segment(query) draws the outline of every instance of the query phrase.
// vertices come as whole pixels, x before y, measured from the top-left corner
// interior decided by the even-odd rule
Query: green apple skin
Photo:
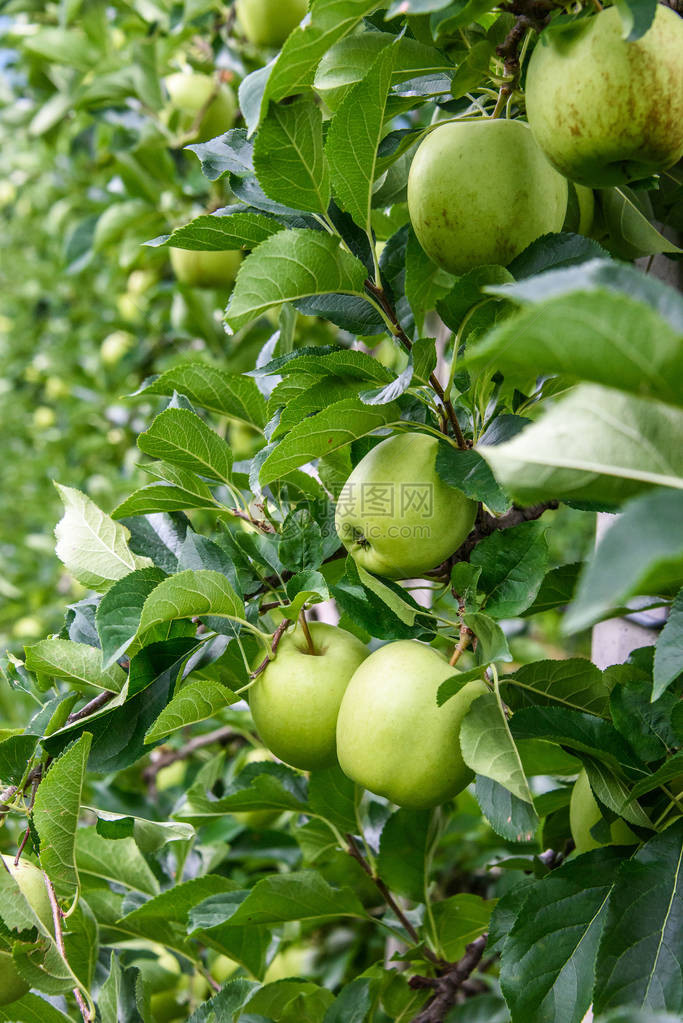
[[[249,691],[249,703],[255,724],[262,741],[279,759],[296,768],[310,770],[334,765],[336,761],[335,729],[338,711],[345,689],[355,670],[368,655],[366,647],[353,635],[340,628],[323,623],[313,622],[309,627],[316,653],[310,655],[303,633],[299,627],[282,637],[274,658]]]
[[[593,190],[573,182],[569,182],[569,192],[570,198],[567,213],[563,227],[563,231],[589,236],[593,228],[595,216],[595,198]]]
[[[14,857],[2,854],[2,859],[4,866],[13,877],[23,896],[45,928],[52,934],[54,926],[51,905],[41,870],[31,862],[23,859],[15,866]],[[9,894],[5,892],[5,898]]]
[[[242,259],[240,250],[198,251],[170,247],[171,264],[177,279],[182,283],[192,287],[219,289],[230,289],[235,279]]]
[[[2,950],[0,954],[0,1007],[9,1004],[17,1000],[29,991],[30,986],[20,975],[10,952]]]
[[[567,207],[567,182],[549,163],[526,124],[518,120],[488,120],[441,124],[431,131],[420,145],[412,162],[408,183],[408,208],[413,228],[424,251],[438,265],[455,274],[462,274],[476,266],[494,264],[505,266],[539,236],[561,231]]]
[[[347,776],[360,785],[400,806],[421,809],[438,805],[455,796],[472,780],[473,774],[465,764],[460,751],[459,732],[462,721],[472,702],[488,691],[483,681],[469,682],[440,708],[437,704],[437,692],[441,683],[455,674],[455,669],[435,650],[416,641],[402,640],[385,645],[373,652],[356,671],[344,694],[337,721],[337,749],[340,766]]]
[[[604,843],[597,842],[590,832],[603,816],[592,792],[586,771],[582,769],[573,787],[570,803],[570,830],[578,853],[583,853],[600,847]],[[631,845],[640,841],[623,820],[617,818],[610,827],[612,845]]]
[[[658,5],[652,26],[641,39],[631,42],[622,38],[622,27],[617,7],[611,7],[562,31],[544,32],[530,57],[526,81],[526,103],[528,120],[535,137],[553,165],[568,178],[590,187],[607,187],[650,176],[672,166],[683,154],[683,20],[671,9]]]
[[[307,0],[237,0],[236,5],[237,19],[246,37],[253,45],[272,48],[281,46],[289,35],[307,13]]]
[[[211,76],[197,73],[178,72],[167,77],[165,83],[173,107],[180,112],[186,130],[190,130],[197,114],[208,103],[195,135],[195,142],[203,142],[227,132],[233,125],[237,109],[237,105],[233,91],[225,82],[218,83]],[[209,102],[211,95],[215,97]]]
[[[375,446],[357,465],[342,488],[337,504],[335,524],[340,539],[359,565],[370,572],[394,579],[417,577],[439,564],[459,547],[473,527],[478,504],[443,482],[437,474],[435,466],[439,441],[424,433],[412,432],[391,437]],[[408,507],[402,507],[402,502],[410,502]],[[419,504],[423,497],[428,504]]]

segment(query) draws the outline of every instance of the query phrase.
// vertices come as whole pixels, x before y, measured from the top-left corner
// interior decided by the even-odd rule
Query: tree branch
[[[72,724],[81,720],[91,715],[108,704],[117,694],[113,692],[106,691],[100,693],[95,697],[80,710],[69,715],[67,719],[67,724]]]
[[[152,763],[143,770],[143,778],[147,784],[153,784],[158,773],[161,769],[181,760],[187,759],[196,751],[216,743],[224,745],[233,740],[243,741],[242,735],[229,726],[225,726],[196,737],[177,750],[171,750],[155,755]]]
[[[417,975],[410,979],[409,984],[414,989],[429,987],[434,989],[435,994],[425,1008],[415,1017],[412,1023],[442,1023],[451,1007],[456,1004],[458,992],[478,966],[482,958],[487,939],[486,933],[469,944],[463,957],[458,963],[452,965],[448,970],[435,980]]]

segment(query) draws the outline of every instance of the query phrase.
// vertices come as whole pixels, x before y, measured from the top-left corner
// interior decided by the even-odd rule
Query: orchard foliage
[[[671,237],[681,227],[678,170],[585,195],[570,183],[564,228],[535,239],[506,265],[474,266],[457,276],[430,261],[411,227],[406,186],[414,152],[436,122],[523,118],[525,62],[549,25],[596,16],[549,2],[317,0],[278,51],[250,43],[233,10],[217,0],[11,1],[4,5],[3,144],[15,147],[3,207],[17,264],[2,268],[10,287],[3,327],[5,409],[18,428],[7,451],[2,557],[13,563],[2,621],[56,604],[48,586],[20,601],[30,568],[13,493],[27,509],[27,531],[45,532],[56,494],[63,507],[55,533],[67,606],[61,627],[9,656],[2,674],[0,756],[2,851],[37,868],[0,873],[0,1020],[12,1021],[359,1023],[581,1023],[590,1005],[599,1023],[670,1023],[683,1012],[681,863],[683,855],[683,302],[675,290],[630,264],[636,257],[680,253]],[[369,650],[398,641],[427,644],[443,656],[429,711],[410,713],[400,772],[430,757],[430,721],[472,681],[481,687],[453,736],[473,784],[434,810],[401,808],[353,783],[335,763],[305,773],[266,755],[245,702],[281,645],[330,608]],[[374,574],[348,554],[335,530],[335,508],[351,472],[384,438],[414,432],[433,437],[439,490],[477,503],[475,526],[456,551],[409,582]],[[603,670],[588,660],[588,628],[632,606],[669,609],[658,642]],[[236,282],[205,290],[175,281],[168,253],[242,253]],[[194,114],[173,106],[165,78],[189,71],[210,76],[214,87]],[[211,102],[228,87],[237,94],[240,114],[219,136],[197,142]],[[654,2],[619,3],[624,36],[639,40],[653,21]],[[594,551],[589,538],[598,512],[621,512]],[[585,825],[578,852],[570,826],[570,803]],[[387,751],[368,742],[369,777]],[[422,676],[405,705],[417,708],[427,688]]]

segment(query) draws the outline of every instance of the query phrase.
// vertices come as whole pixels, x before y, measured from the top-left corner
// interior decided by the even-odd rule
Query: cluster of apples
[[[439,265],[457,275],[484,264],[506,265],[540,235],[561,231],[567,210],[568,178],[577,187],[579,203],[593,201],[585,189],[602,188],[645,179],[674,165],[683,155],[683,21],[673,10],[659,5],[650,30],[633,43],[623,39],[619,12],[614,6],[588,18],[556,22],[542,34],[529,61],[525,89],[528,124],[520,120],[481,119],[438,124],[421,143],[412,162],[408,187],[408,206],[412,225],[425,252]]]
[[[411,639],[389,643],[371,653],[359,639],[342,628],[314,622],[310,627],[312,651],[299,625],[282,638],[274,658],[248,692],[254,722],[264,743],[280,760],[306,771],[338,763],[350,779],[401,806],[420,808],[438,805],[460,792],[473,777],[462,758],[458,738],[461,722],[472,701],[488,689],[482,681],[469,682],[441,708],[435,699],[439,685],[454,674],[454,669],[432,648]],[[420,577],[457,549],[472,529],[478,506],[461,492],[445,485],[436,472],[437,439],[415,431],[382,440],[359,462],[340,493],[335,521],[339,536],[358,565],[389,578]]]

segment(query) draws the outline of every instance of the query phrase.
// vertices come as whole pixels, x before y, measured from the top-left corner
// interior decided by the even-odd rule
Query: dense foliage
[[[681,219],[679,96],[657,94],[666,144],[608,159],[596,140],[571,181],[549,166],[525,122],[528,61],[607,22],[620,45],[647,56],[648,32],[681,30],[674,11],[638,0],[598,13],[544,0],[400,0],[389,7],[365,0],[314,0],[307,15],[298,1],[138,0],[10,0],[2,6],[2,142],[10,170],[0,190],[8,260],[2,260],[1,394],[7,430],[0,523],[0,628],[10,649],[0,680],[0,1021],[249,1023],[581,1023],[590,1006],[599,1023],[672,1023],[683,1011],[681,864],[683,853],[683,300],[633,260],[665,253],[675,260]],[[637,605],[669,611],[656,644],[602,670],[589,659],[591,626]],[[621,512],[593,551],[597,512]],[[658,56],[680,69],[680,48]]]

